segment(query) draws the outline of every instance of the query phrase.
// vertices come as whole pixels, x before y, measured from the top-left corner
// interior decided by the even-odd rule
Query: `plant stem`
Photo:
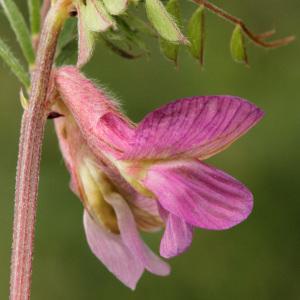
[[[44,23],[38,50],[36,65],[32,80],[32,86],[29,105],[28,109],[24,111],[21,128],[17,171],[15,200],[14,223],[11,268],[10,295],[10,300],[26,300],[30,299],[30,290],[31,282],[34,235],[37,201],[37,197],[41,152],[44,129],[47,115],[47,108],[44,102],[46,99],[57,41],[59,33],[64,22],[68,16],[68,12],[71,4],[71,0],[58,0],[51,8]]]

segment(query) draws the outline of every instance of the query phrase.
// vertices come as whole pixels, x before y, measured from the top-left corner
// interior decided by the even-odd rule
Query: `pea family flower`
[[[160,254],[166,258],[174,257],[186,250],[191,245],[194,227],[216,230],[227,229],[239,223],[247,218],[253,208],[253,198],[251,193],[245,186],[229,175],[205,164],[204,160],[223,150],[257,123],[263,117],[263,112],[253,104],[237,97],[227,96],[212,96],[187,98],[175,101],[149,114],[137,126],[123,115],[115,102],[106,94],[87,79],[75,67],[64,67],[56,70],[55,81],[61,100],[55,102],[53,109],[65,117],[55,119],[56,129],[64,159],[71,175],[71,188],[80,198],[84,207],[84,226],[88,242],[92,251],[116,277],[133,289],[145,269],[157,275],[168,275],[169,267],[146,246],[139,236],[139,231],[154,231],[166,227],[160,245]]]

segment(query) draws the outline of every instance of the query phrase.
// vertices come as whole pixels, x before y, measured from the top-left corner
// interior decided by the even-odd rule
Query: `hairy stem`
[[[275,30],[270,31],[262,34],[254,34],[245,24],[242,20],[230,14],[216,6],[208,1],[204,0],[191,0],[194,2],[199,5],[202,5],[209,10],[217,15],[230,22],[237,25],[240,25],[243,31],[248,38],[254,43],[259,46],[266,48],[275,48],[287,45],[288,44],[295,40],[295,36],[289,36],[284,38],[269,42],[264,41],[264,39],[272,36],[275,32]]]
[[[22,120],[17,171],[15,200],[14,223],[11,268],[10,295],[10,300],[26,300],[30,299],[30,292],[34,235],[37,201],[37,196],[39,176],[41,150],[44,130],[47,114],[47,109],[45,104],[50,78],[58,35],[63,24],[68,15],[69,8],[71,0],[58,0],[49,11],[44,24],[37,53],[36,67],[32,79],[32,86],[29,105],[28,109],[24,113]]]

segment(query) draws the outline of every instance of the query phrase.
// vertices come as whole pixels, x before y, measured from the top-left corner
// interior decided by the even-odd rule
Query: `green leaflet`
[[[122,17],[131,28],[134,28],[134,30],[139,32],[140,33],[141,33],[155,37],[157,37],[157,33],[151,25],[133,14],[129,12],[128,12],[123,16]]]
[[[73,39],[62,48],[57,57],[55,62],[57,66],[68,65],[72,65],[76,64],[77,56],[77,41],[74,39]]]
[[[30,20],[31,30],[32,35],[36,35],[39,33],[40,29],[40,0],[28,0],[28,4]]]
[[[57,48],[57,53],[55,61],[56,65],[61,66],[61,65],[70,64],[76,64],[77,48],[77,39],[76,41],[77,35],[77,20],[74,18],[69,18],[65,23],[61,33],[59,37]]]
[[[190,44],[189,50],[193,57],[195,57],[200,63],[202,65],[204,61],[204,39],[205,35],[204,18],[205,18],[204,11],[204,6],[200,6],[193,14],[190,19],[188,26],[188,37],[190,41],[191,45]]]
[[[177,43],[181,43],[185,44],[188,43],[187,39],[183,35],[175,22],[172,17],[167,11],[163,4],[158,0],[146,0],[145,4],[148,18],[154,27],[163,38],[170,42]]]
[[[35,56],[31,41],[30,33],[26,23],[19,9],[13,1],[14,0],[0,0],[2,5],[4,9],[4,12],[16,36],[21,48],[24,55],[26,59],[30,65],[33,65],[35,61]]]
[[[92,31],[97,32],[101,32],[105,31],[112,26],[115,27],[115,23],[111,16],[109,15],[104,6],[103,3],[98,0],[87,0],[85,5],[81,5],[80,9],[83,11],[81,12],[82,16],[84,16],[86,24],[87,24],[89,30]]]
[[[134,26],[132,24],[128,24],[126,16],[122,17],[118,17],[118,31],[111,30],[106,32],[102,34],[102,38],[108,48],[118,55],[129,59],[138,58],[146,54],[148,54],[148,50],[142,38],[141,38],[139,30]]]
[[[122,13],[127,9],[128,3],[129,0],[103,0],[105,6],[110,14],[114,15],[118,15]]]
[[[136,6],[139,4],[140,0],[130,0],[128,1],[132,3]]]
[[[77,67],[81,67],[86,64],[89,60],[91,58],[94,47],[95,42],[93,34],[90,30],[89,27],[88,22],[88,18],[87,14],[84,13],[85,5],[82,3],[80,3],[77,9],[78,11],[78,56]]]
[[[28,89],[30,85],[30,81],[28,73],[24,70],[23,66],[21,65],[19,61],[13,54],[10,49],[5,42],[1,39],[0,40],[0,56],[7,65],[9,66],[11,70],[23,85]]]
[[[61,32],[59,36],[57,48],[58,48],[58,52],[69,43],[77,37],[77,22],[76,18],[69,18],[65,23]]]
[[[179,44],[172,43],[167,40],[163,38],[160,38],[160,46],[162,51],[165,56],[176,64],[177,64],[179,48]],[[181,23],[181,18],[179,1],[177,0],[169,0],[166,6],[166,9],[168,13],[172,16],[178,25],[182,24]]]
[[[234,30],[232,34],[230,45],[231,53],[233,59],[238,62],[247,64],[248,60],[247,59],[247,55],[244,42],[244,38],[241,26],[239,25],[237,25]]]
[[[106,46],[113,52],[119,56],[123,58],[130,59],[134,59],[138,58],[142,56],[142,54],[137,54],[133,53],[129,50],[125,49],[111,41],[107,39],[103,36],[102,37],[102,38]]]

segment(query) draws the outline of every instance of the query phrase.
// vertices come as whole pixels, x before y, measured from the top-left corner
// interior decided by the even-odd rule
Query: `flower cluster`
[[[75,67],[63,67],[55,71],[55,83],[60,96],[51,109],[64,116],[54,120],[60,145],[66,165],[71,175],[71,187],[81,200],[84,207],[84,225],[88,243],[93,252],[118,279],[131,288],[135,288],[137,282],[145,269],[155,274],[163,276],[168,275],[170,271],[169,266],[147,247],[140,237],[140,231],[152,232],[164,228],[164,232],[160,246],[160,255],[166,258],[171,258],[185,251],[191,245],[194,228],[217,230],[227,229],[245,220],[251,212],[253,204],[252,194],[245,186],[229,175],[206,164],[202,161],[223,150],[257,123],[263,117],[263,112],[254,105],[245,100],[230,96],[212,96],[185,98],[173,102],[147,115],[139,124],[135,124],[121,113],[117,103],[110,99],[108,95],[83,76]]]

